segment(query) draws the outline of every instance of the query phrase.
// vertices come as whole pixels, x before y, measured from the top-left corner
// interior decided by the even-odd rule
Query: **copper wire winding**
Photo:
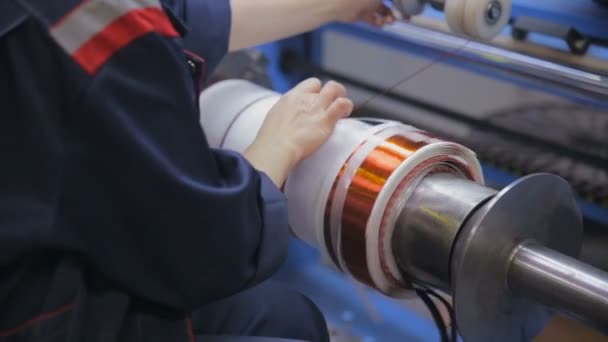
[[[429,145],[434,140],[425,132],[416,131],[417,135],[422,134],[430,139],[414,140],[402,135],[394,135],[382,142],[368,154],[362,164],[358,167],[346,193],[341,219],[341,250],[343,259],[348,270],[341,270],[351,273],[356,279],[369,285],[374,286],[368,267],[366,245],[366,229],[375,203],[384,185],[397,168],[410,156],[425,146]],[[403,179],[391,197],[397,197],[422,170],[435,165],[442,168],[440,172],[464,172],[469,173],[466,166],[461,162],[450,156],[446,155],[431,159],[415,168],[412,172]],[[324,239],[330,256],[335,264],[340,268],[338,255],[331,242],[330,213],[334,204],[334,196],[339,181],[352,157],[363,144],[363,142],[350,156],[344,164],[335,179],[325,208],[324,223]],[[392,275],[383,261],[383,271],[394,285],[398,287],[397,280]],[[385,211],[385,216],[390,210],[391,204],[395,200],[391,200]],[[382,251],[385,248],[381,242],[378,250]],[[454,166],[453,168],[445,167],[446,163]],[[385,230],[381,228],[381,234]]]

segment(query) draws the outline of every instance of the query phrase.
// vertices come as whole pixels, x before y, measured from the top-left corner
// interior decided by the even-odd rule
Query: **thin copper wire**
[[[350,272],[355,278],[369,285],[373,285],[367,262],[366,239],[366,229],[375,203],[384,185],[393,172],[410,156],[422,147],[428,145],[429,141],[413,141],[401,135],[396,135],[387,139],[370,152],[362,164],[358,167],[346,193],[341,220],[341,234],[342,256],[348,270],[341,270]],[[326,206],[324,220],[324,230],[325,244],[334,263],[340,267],[337,256],[331,241],[331,229],[330,218],[335,191],[340,179],[343,175],[350,158],[350,156],[341,169],[333,184]]]
[[[435,58],[425,65],[411,73],[405,76],[394,83],[381,92],[373,94],[359,104],[355,106],[353,113],[357,112],[368,107],[371,102],[380,97],[390,92],[400,86],[411,80],[423,72],[429,69],[438,63],[442,61],[455,56],[467,46],[471,42],[467,40],[460,46],[451,50],[445,51],[441,53]]]

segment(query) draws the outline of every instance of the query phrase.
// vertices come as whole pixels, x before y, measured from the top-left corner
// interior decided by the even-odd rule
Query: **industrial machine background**
[[[608,54],[608,10],[597,1],[583,0],[558,0],[536,1],[513,0],[510,23],[519,18],[530,17],[559,26],[554,34],[530,32],[523,41],[512,38],[510,26],[490,41],[474,41],[460,35],[454,36],[441,11],[434,10],[432,0],[420,15],[412,17],[409,24],[399,24],[380,30],[354,25],[333,24],[306,35],[261,47],[267,60],[265,65],[247,68],[249,75],[230,74],[223,78],[241,77],[251,80],[251,72],[259,73],[265,87],[270,84],[263,73],[269,70],[275,90],[283,91],[304,77],[312,75],[344,81],[359,106],[354,116],[390,118],[422,128],[441,138],[458,142],[475,149],[481,161],[487,184],[499,190],[528,173],[550,172],[567,179],[578,195],[577,203],[583,214],[585,231],[583,238],[582,260],[608,270],[608,218],[606,150],[608,143],[606,78]],[[433,341],[439,338],[432,321],[420,315],[415,303],[408,300],[389,300],[379,293],[354,284],[348,279],[320,264],[319,254],[294,239],[291,243],[290,259],[278,277],[305,292],[319,304],[332,324],[339,329],[344,341]],[[558,36],[565,26],[574,30],[591,43],[583,55],[577,55],[570,50],[564,36]],[[256,51],[250,62],[259,63],[259,56]],[[396,84],[410,74],[416,74],[402,84]]]

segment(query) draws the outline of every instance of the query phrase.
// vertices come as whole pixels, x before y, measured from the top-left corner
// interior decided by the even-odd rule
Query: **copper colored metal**
[[[396,169],[418,150],[434,141],[431,137],[424,133],[429,139],[419,140],[420,132],[416,132],[418,139],[414,140],[402,135],[395,135],[387,139],[370,152],[363,162],[358,168],[348,188],[342,211],[341,224],[341,253],[347,270],[341,270],[353,275],[357,279],[373,287],[373,282],[368,268],[366,244],[366,228],[376,201],[384,185]],[[454,170],[468,173],[467,168],[460,160],[447,155],[433,158],[417,167],[401,181],[391,199],[385,213],[389,211],[390,205],[394,202],[392,198],[399,195],[419,173],[434,166],[446,168],[446,164],[454,166]],[[335,180],[326,205],[324,221],[324,231],[325,243],[334,264],[340,266],[339,259],[331,241],[330,214],[337,185],[352,156],[356,153],[356,149],[344,164]],[[396,285],[398,281],[391,276],[387,265],[383,262],[382,269]],[[383,251],[385,247],[381,242],[378,251]],[[381,226],[381,235],[385,230]]]

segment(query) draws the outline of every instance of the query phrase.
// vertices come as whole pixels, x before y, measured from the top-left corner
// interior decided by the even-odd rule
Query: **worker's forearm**
[[[268,144],[262,144],[255,142],[242,154],[252,165],[256,169],[266,174],[278,188],[282,187],[290,171],[294,166],[294,157],[286,149]]]
[[[284,38],[311,30],[338,18],[341,6],[341,1],[318,0],[230,0],[232,9],[231,32],[230,37],[229,50],[233,51]]]

